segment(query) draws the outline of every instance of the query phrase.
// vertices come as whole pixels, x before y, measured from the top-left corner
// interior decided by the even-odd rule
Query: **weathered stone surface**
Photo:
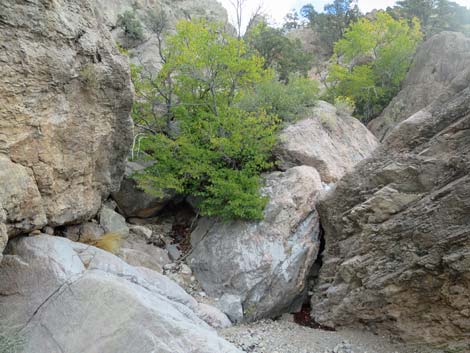
[[[159,68],[161,64],[161,60],[159,54],[159,47],[156,35],[146,28],[146,17],[150,11],[163,11],[167,17],[167,31],[174,31],[176,23],[182,19],[189,19],[202,18],[212,21],[227,23],[228,19],[227,13],[224,7],[217,0],[180,0],[176,1],[154,0],[96,0],[97,5],[104,16],[105,24],[111,29],[116,40],[124,44],[130,48],[131,59],[135,63],[144,66],[153,71]],[[145,39],[140,41],[129,41],[125,36],[122,30],[116,26],[117,24],[118,16],[128,10],[132,10],[134,5],[136,8],[138,17],[143,26]]]
[[[321,180],[315,169],[305,166],[292,168],[285,172],[276,172],[267,176],[266,185],[262,192],[270,198],[264,213],[265,217],[263,221],[255,222],[238,221],[226,222],[217,222],[208,218],[203,218],[191,236],[193,251],[187,261],[205,291],[210,295],[218,297],[224,294],[230,294],[240,296],[246,321],[266,317],[272,317],[293,309],[296,305],[295,301],[302,296],[307,275],[319,249],[319,219],[314,206],[321,188]]]
[[[63,231],[63,236],[73,241],[79,241],[84,242],[91,241],[95,241],[102,237],[104,233],[104,229],[98,224],[93,222],[85,222],[87,223],[71,226],[67,226],[64,232]]]
[[[445,343],[468,340],[470,329],[470,94],[469,86],[447,101],[443,97],[403,122],[394,129],[370,159],[363,162],[351,173],[345,176],[320,204],[319,209],[325,233],[326,249],[323,255],[324,262],[312,302],[312,312],[317,322],[331,326],[366,325],[378,330],[387,330],[407,340],[432,343]]]
[[[279,144],[274,152],[280,161],[280,168],[285,170],[294,166],[307,165],[316,168],[324,183],[333,183],[340,179],[346,172],[350,170],[360,161],[369,156],[377,146],[377,140],[359,120],[345,113],[340,112],[331,104],[321,101],[310,112],[309,117],[287,127],[281,132]]]
[[[218,328],[226,328],[232,326],[231,322],[227,316],[221,311],[215,307],[203,303],[199,303],[197,313],[199,317],[208,323],[211,327]]]
[[[147,352],[178,353],[197,352],[230,353],[240,352],[221,338],[197,315],[201,310],[208,321],[215,322],[221,313],[202,309],[197,302],[180,287],[166,277],[148,269],[131,267],[113,255],[93,247],[72,242],[64,238],[40,235],[36,237],[20,238],[11,241],[0,267],[0,317],[10,323],[12,327],[24,327],[23,333],[26,343],[24,352],[45,353],[55,352],[112,353],[143,353]]]
[[[145,267],[163,274],[163,267],[171,262],[167,251],[154,245],[151,241],[152,237],[152,231],[144,226],[131,225],[129,234],[123,241],[120,249],[117,255],[129,264],[135,266]]]
[[[129,236],[129,229],[126,222],[124,217],[113,210],[105,206],[103,206],[99,214],[99,221],[101,226],[105,232],[110,233],[118,233],[125,237]]]
[[[112,194],[113,199],[116,201],[120,211],[127,217],[149,218],[154,216],[167,205],[167,204],[174,196],[171,192],[162,192],[163,196],[161,197],[157,197],[149,194],[138,188],[136,181],[131,177],[133,173],[141,171],[145,168],[145,164],[134,162],[127,162],[125,176],[121,184],[120,190]]]
[[[6,214],[6,224],[10,235],[42,228],[46,223],[54,226],[83,221],[97,213],[104,197],[118,188],[124,169],[124,160],[131,144],[132,124],[129,115],[133,96],[127,59],[119,54],[109,33],[98,17],[89,1],[34,1],[20,2],[12,0],[5,0],[0,2],[0,41],[2,48],[0,52],[0,203]]]
[[[432,37],[421,45],[417,52],[415,59],[400,92],[378,118],[371,121],[367,127],[381,140],[399,123],[430,104],[441,95],[450,97],[463,87],[468,84],[470,73],[470,39],[461,33],[453,32],[442,32]]]
[[[35,181],[34,176],[30,169],[26,168],[19,164],[13,163],[8,157],[0,155],[0,207],[4,210],[8,233],[14,235],[19,233],[41,228],[45,225],[47,221],[39,191]]]

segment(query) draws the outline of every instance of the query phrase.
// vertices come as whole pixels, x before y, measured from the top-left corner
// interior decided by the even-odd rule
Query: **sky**
[[[312,3],[317,11],[322,11],[325,4],[333,2],[330,0],[252,0],[246,0],[246,17],[249,18],[251,13],[261,4],[265,12],[278,24],[282,23],[283,18],[290,10],[295,9],[299,10],[304,4]],[[384,9],[388,6],[393,6],[396,1],[394,0],[358,0],[359,7],[363,12],[367,12],[373,9],[383,8]],[[230,20],[233,20],[234,14],[233,8],[230,3],[230,0],[217,0],[220,2],[228,9]],[[462,5],[466,6],[470,8],[470,0],[452,0]]]

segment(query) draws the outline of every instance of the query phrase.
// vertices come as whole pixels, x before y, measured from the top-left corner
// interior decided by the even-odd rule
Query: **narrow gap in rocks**
[[[172,216],[175,216],[172,224],[171,233],[168,235],[173,239],[173,243],[177,246],[183,256],[191,250],[190,236],[194,226],[195,220],[197,216],[193,209],[189,204],[185,202],[181,202],[181,203],[167,207],[162,215],[163,216],[167,213]]]
[[[303,304],[300,311],[296,313],[293,313],[294,321],[297,325],[318,329],[329,331],[335,331],[335,329],[330,327],[325,326],[318,323],[312,318],[311,313],[311,303],[312,291],[315,286],[319,276],[320,270],[323,264],[323,253],[325,249],[325,243],[324,230],[320,223],[320,230],[319,235],[320,245],[318,254],[317,258],[314,263],[310,272],[310,275],[307,281],[308,285],[307,291],[308,289],[307,295]]]

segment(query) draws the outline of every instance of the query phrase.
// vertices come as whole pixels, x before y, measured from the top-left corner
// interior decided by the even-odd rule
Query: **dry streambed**
[[[220,330],[219,334],[245,352],[250,353],[445,353],[442,351],[419,349],[392,342],[389,338],[378,336],[368,332],[352,330],[346,330],[333,332],[301,326],[289,321],[274,321],[266,320],[250,324],[235,326],[226,329]]]

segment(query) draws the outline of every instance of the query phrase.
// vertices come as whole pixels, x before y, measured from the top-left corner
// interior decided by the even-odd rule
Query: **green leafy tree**
[[[388,14],[384,12],[378,12],[374,20],[363,18],[352,24],[346,32],[343,39],[339,40],[335,45],[333,60],[337,62],[331,66],[328,78],[330,101],[339,96],[351,99],[355,105],[357,114],[367,121],[379,114],[382,110],[397,93],[401,82],[405,78],[418,44],[422,37],[419,22],[416,18],[410,26],[406,20],[395,20]]]
[[[309,70],[311,69],[314,62],[314,57],[303,49],[301,42],[298,40],[291,40],[285,34],[282,29],[272,28],[263,21],[248,32],[245,36],[246,41],[251,48],[255,49],[258,54],[264,58],[264,69],[272,68],[277,72],[281,81],[287,82],[290,75],[295,74],[306,76]]]
[[[168,112],[163,115],[164,126],[168,122],[177,127],[177,133],[171,133],[165,128],[155,129],[142,140],[142,148],[156,163],[136,176],[140,186],[149,192],[159,194],[160,190],[172,189],[183,195],[193,195],[198,201],[198,207],[202,215],[215,215],[227,218],[260,219],[266,202],[259,190],[262,183],[260,173],[272,167],[271,151],[276,140],[277,119],[261,109],[249,112],[240,108],[238,103],[246,90],[252,90],[258,83],[272,78],[272,72],[263,69],[263,58],[248,53],[243,41],[230,36],[223,31],[221,26],[204,22],[193,22],[183,21],[177,24],[177,32],[166,40],[165,62],[157,78],[158,84],[145,83],[136,87],[141,96],[149,92],[151,97],[162,99],[157,87],[166,87],[171,83],[171,92],[163,90],[163,94],[170,94],[173,102]],[[149,106],[142,111],[152,110]],[[137,113],[137,122],[141,113]]]

